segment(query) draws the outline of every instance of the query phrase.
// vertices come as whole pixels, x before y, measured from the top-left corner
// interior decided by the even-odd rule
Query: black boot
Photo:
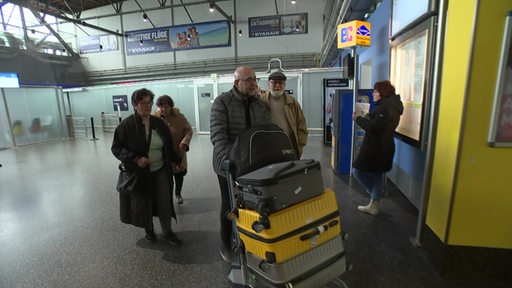
[[[183,199],[180,194],[176,194],[177,202],[179,204],[183,204]]]
[[[152,243],[156,242],[156,235],[153,229],[149,228],[146,228],[145,231],[146,233],[145,238],[148,242]]]
[[[183,184],[184,178],[184,176],[180,175],[175,175],[176,189],[175,194],[176,196],[178,205],[183,203],[183,199],[181,196],[181,192]]]

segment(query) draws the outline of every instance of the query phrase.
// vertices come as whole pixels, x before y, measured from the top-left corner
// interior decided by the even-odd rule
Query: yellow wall
[[[512,9],[512,1],[490,0],[480,1],[450,0],[448,9],[447,28],[441,92],[439,122],[427,219],[427,223],[443,242],[452,245],[462,245],[482,247],[508,248],[512,249],[512,148],[491,148],[487,146],[487,138],[490,120],[506,13]],[[476,28],[472,25],[476,16]]]
[[[457,157],[466,86],[467,72],[470,62],[470,48],[473,32],[473,18],[476,0],[451,0],[449,4],[446,22],[447,27],[445,37],[444,57],[442,71],[442,84],[439,105],[439,115],[433,163],[433,170],[427,216],[427,223],[441,240],[445,241],[447,227],[450,215],[450,206],[454,182]]]

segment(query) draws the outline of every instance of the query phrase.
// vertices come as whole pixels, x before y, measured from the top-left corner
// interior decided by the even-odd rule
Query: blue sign
[[[356,34],[363,36],[370,36],[370,30],[364,25],[362,25],[357,29]]]

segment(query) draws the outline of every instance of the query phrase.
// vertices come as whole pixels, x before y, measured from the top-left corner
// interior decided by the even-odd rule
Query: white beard
[[[284,90],[273,90],[271,91],[270,92],[270,93],[272,97],[277,97],[275,98],[282,96],[284,94]]]

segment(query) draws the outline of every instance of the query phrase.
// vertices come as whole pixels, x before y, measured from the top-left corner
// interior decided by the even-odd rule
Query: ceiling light
[[[291,4],[296,4],[296,0],[291,0]]]
[[[242,30],[239,30],[238,32],[238,36],[242,36],[243,32],[242,34]]]
[[[143,40],[140,40],[140,44],[142,47],[143,43]]]
[[[143,15],[143,20],[144,22],[148,21],[148,16],[145,12]]]
[[[214,2],[210,2],[209,7],[209,12],[212,13],[213,13],[215,9],[214,4]]]

